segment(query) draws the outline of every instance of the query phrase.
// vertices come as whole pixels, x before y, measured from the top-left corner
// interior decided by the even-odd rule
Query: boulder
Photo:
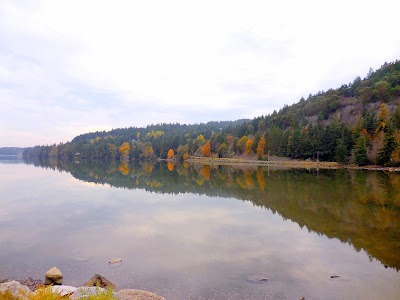
[[[48,285],[52,284],[55,285],[61,285],[63,282],[63,276],[61,272],[57,267],[53,267],[46,272],[45,277],[45,284]]]
[[[27,287],[28,286],[23,285],[19,282],[12,280],[14,281],[3,282],[5,283],[0,283],[0,293],[5,293],[3,292],[9,291],[13,296],[18,297],[22,299],[28,299],[28,295],[33,292]]]
[[[110,293],[112,291],[107,291],[106,289],[98,287],[80,287],[76,289],[76,290],[69,298],[69,299],[74,300],[80,299],[84,299],[91,295],[95,295],[100,294]],[[112,292],[114,298],[118,300],[123,300],[123,298],[121,296],[114,292]]]
[[[118,293],[124,300],[166,300],[165,298],[157,295],[153,293],[143,290],[125,289],[118,291]]]
[[[99,287],[104,288],[108,290],[114,290],[114,291],[118,290],[118,287],[114,284],[102,276],[98,274],[95,274],[91,279],[84,284],[85,287]]]

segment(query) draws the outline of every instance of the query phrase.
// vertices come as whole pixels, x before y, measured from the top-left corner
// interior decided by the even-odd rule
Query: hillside
[[[229,157],[243,156],[265,159],[268,151],[273,155],[304,159],[318,159],[343,163],[397,165],[400,161],[400,152],[397,146],[400,142],[400,60],[390,63],[386,63],[376,71],[370,70],[365,78],[358,77],[352,82],[333,89],[303,98],[293,105],[286,105],[280,110],[269,115],[257,117],[252,120],[240,120],[233,122],[211,122],[204,124],[187,125],[175,124],[160,124],[139,128],[135,127],[83,134],[75,138],[70,143],[48,146],[39,146],[27,149],[24,153],[25,157],[68,159],[76,158],[119,159],[126,161],[136,159],[171,158],[182,160],[191,155]]]

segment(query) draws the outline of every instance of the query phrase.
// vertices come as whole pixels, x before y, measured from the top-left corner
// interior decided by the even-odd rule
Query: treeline
[[[383,165],[397,165],[400,161],[399,145],[400,141],[400,60],[392,63],[386,63],[376,71],[370,70],[364,79],[357,77],[353,82],[325,92],[321,91],[314,95],[309,95],[307,99],[301,98],[299,102],[290,106],[285,105],[280,111],[250,120],[241,120],[233,122],[211,122],[204,124],[187,125],[175,124],[160,124],[139,128],[133,127],[85,134],[78,136],[68,143],[56,145],[40,146],[28,149],[23,153],[27,157],[70,159],[77,157],[82,158],[130,160],[164,158],[183,160],[192,155],[225,157],[246,156],[266,160],[267,154],[302,159],[316,159],[363,165],[371,163]]]

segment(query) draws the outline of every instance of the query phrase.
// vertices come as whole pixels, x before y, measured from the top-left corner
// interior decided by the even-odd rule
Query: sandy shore
[[[269,166],[287,168],[294,168],[317,169],[344,169],[367,170],[374,170],[394,172],[399,172],[400,168],[387,167],[383,167],[374,165],[360,166],[352,165],[342,165],[335,162],[324,162],[297,160],[280,160],[264,161],[247,159],[227,158],[219,158],[197,157],[191,157],[185,161],[191,164],[225,165],[238,166]]]

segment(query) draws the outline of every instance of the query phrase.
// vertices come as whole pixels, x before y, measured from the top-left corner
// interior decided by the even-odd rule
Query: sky
[[[22,147],[67,142],[77,135],[98,130],[163,123],[192,123],[250,118],[268,114],[320,90],[327,90],[353,81],[356,76],[365,77],[370,67],[377,70],[383,63],[400,59],[400,39],[398,17],[400,5],[399,0],[361,1],[356,0],[316,1],[303,0],[261,1],[207,1],[150,1],[0,0],[0,146],[17,146]]]

